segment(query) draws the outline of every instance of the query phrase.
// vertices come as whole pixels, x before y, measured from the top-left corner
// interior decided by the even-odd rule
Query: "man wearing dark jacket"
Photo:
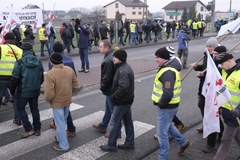
[[[112,115],[111,124],[112,129],[111,129],[107,145],[102,145],[100,146],[101,150],[109,152],[116,152],[118,148],[119,149],[129,150],[133,150],[135,149],[134,138],[134,128],[132,118],[131,107],[134,100],[134,75],[133,71],[130,66],[126,63],[127,55],[126,51],[122,50],[118,50],[114,53],[113,57],[113,61],[115,65],[116,69],[113,80],[112,91],[113,92],[112,97],[113,104],[114,106]],[[117,140],[122,124],[121,125],[122,120],[125,127],[126,136],[125,143],[117,146]]]
[[[102,40],[99,45],[99,49],[100,53],[104,54],[104,59],[101,65],[101,76],[100,89],[105,96],[106,96],[105,107],[105,113],[101,123],[97,124],[93,124],[93,127],[103,133],[105,133],[107,129],[109,122],[110,121],[113,109],[113,104],[111,96],[112,94],[112,84],[114,73],[113,54],[112,46],[110,42],[107,40]]]
[[[16,95],[17,97],[17,108],[19,112],[23,125],[25,132],[22,133],[22,138],[26,138],[34,134],[37,136],[40,136],[41,123],[40,122],[40,116],[38,108],[38,98],[40,94],[40,91],[41,85],[43,81],[43,66],[41,62],[35,55],[32,49],[32,45],[31,44],[27,42],[28,43],[24,43],[22,47],[23,51],[23,55],[21,59],[15,62],[14,68],[12,74],[10,91],[12,95]],[[33,122],[33,128],[29,121],[28,116],[25,110],[25,106],[26,106],[28,102],[31,110]]]
[[[173,117],[177,114],[178,108],[180,101],[181,85],[180,72],[168,64],[170,60],[170,56],[169,52],[166,47],[164,47],[159,49],[155,52],[156,60],[155,60],[160,68],[159,68],[158,72],[155,77],[153,89],[152,98],[154,105],[156,105],[158,110],[157,115],[157,125],[158,131],[157,131],[159,139],[158,140],[160,146],[158,152],[158,159],[164,160],[168,160],[169,144],[169,140],[168,133],[174,137],[177,141],[180,146],[180,150],[178,153],[179,156],[182,156],[191,144],[185,137],[184,135],[180,133],[172,123]]]

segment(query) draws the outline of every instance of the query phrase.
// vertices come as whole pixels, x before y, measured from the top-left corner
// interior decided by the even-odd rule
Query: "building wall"
[[[196,18],[199,12],[202,16],[203,21],[204,20],[206,19],[206,15],[209,14],[207,10],[204,5],[203,5],[199,2],[197,2],[196,5],[196,11],[197,13]],[[176,10],[165,10],[165,14],[164,19],[166,21],[176,21],[181,20],[182,15],[183,11],[184,10],[177,10],[177,12],[182,13],[178,16],[173,16],[171,20],[170,16],[167,16],[166,13],[169,12],[176,12]],[[203,11],[201,11],[201,7],[203,7]],[[189,12],[189,9],[187,9],[187,12]]]
[[[108,21],[110,20],[114,20],[115,18],[116,12],[118,11],[123,14],[123,19],[121,20],[125,21],[126,17],[128,19],[130,19],[136,20],[143,19],[143,13],[144,15],[143,11],[146,12],[146,8],[142,7],[138,8],[140,7],[135,7],[135,9],[132,7],[126,7],[122,4],[118,2],[115,2],[105,7],[106,13],[106,17]],[[116,3],[118,3],[118,8],[116,8]],[[133,15],[133,13],[134,12],[137,14]],[[141,12],[141,15],[139,15],[139,12]]]

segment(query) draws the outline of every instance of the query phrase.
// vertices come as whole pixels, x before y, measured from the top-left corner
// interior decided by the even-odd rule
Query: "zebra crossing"
[[[45,150],[46,147],[46,154],[49,150],[53,153],[57,152],[54,157],[53,155],[50,156],[42,154],[40,155],[45,159],[62,160],[62,159],[67,160],[75,159],[88,160],[92,160],[97,159],[105,155],[110,153],[104,152],[100,150],[99,146],[107,143],[107,139],[103,135],[95,137],[83,144],[78,145],[73,147],[66,153],[62,152],[60,153],[52,148],[55,144],[55,129],[48,129],[41,132],[41,136],[37,137],[38,136],[32,136],[25,139],[18,138],[12,141],[7,144],[3,144],[0,147],[0,160],[5,160],[16,159],[20,160],[23,159],[27,159],[27,155],[31,153],[32,158],[36,159],[40,159],[37,157],[39,154],[39,150]],[[76,132],[78,133],[87,130],[91,127],[93,123],[98,123],[102,118],[105,112],[100,110],[74,120],[74,124],[76,127]],[[155,126],[138,121],[134,121],[135,139],[151,130],[155,128]],[[12,119],[4,122],[0,123],[0,140],[3,135],[18,130],[23,129],[22,126],[17,126],[12,124]],[[47,120],[53,117],[51,108],[40,111],[41,121]],[[69,110],[73,111],[80,110],[84,108],[84,106],[75,103],[72,103]],[[123,133],[122,138],[118,140],[118,143],[124,143],[125,137],[125,132],[123,126],[122,133]],[[30,113],[29,116],[30,121],[32,121],[32,117]],[[51,149],[48,148],[52,145]],[[74,138],[71,138],[74,142]],[[71,147],[71,141],[70,144]]]

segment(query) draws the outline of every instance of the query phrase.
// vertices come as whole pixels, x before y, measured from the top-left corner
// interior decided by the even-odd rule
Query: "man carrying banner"
[[[225,53],[220,53],[216,58],[218,62],[218,63],[222,65],[222,76],[223,80],[226,84],[226,87],[229,91],[231,95],[230,101],[227,102],[222,105],[222,115],[224,120],[225,126],[220,147],[219,148],[213,159],[214,160],[225,160],[231,144],[234,138],[240,150],[240,129],[239,125],[240,125],[239,121],[240,113],[240,78],[239,80],[240,74],[240,63],[236,63],[231,54]]]

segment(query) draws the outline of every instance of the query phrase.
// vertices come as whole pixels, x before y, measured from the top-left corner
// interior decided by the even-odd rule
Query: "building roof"
[[[174,1],[170,3],[164,7],[163,8],[163,9],[168,10],[174,10],[178,9],[191,8],[194,4],[195,6],[197,2],[201,3],[202,5],[206,7],[200,0],[193,0],[191,1]]]
[[[121,3],[126,7],[147,7],[149,6],[140,0],[116,0],[104,6],[104,8],[113,3],[117,2]]]

